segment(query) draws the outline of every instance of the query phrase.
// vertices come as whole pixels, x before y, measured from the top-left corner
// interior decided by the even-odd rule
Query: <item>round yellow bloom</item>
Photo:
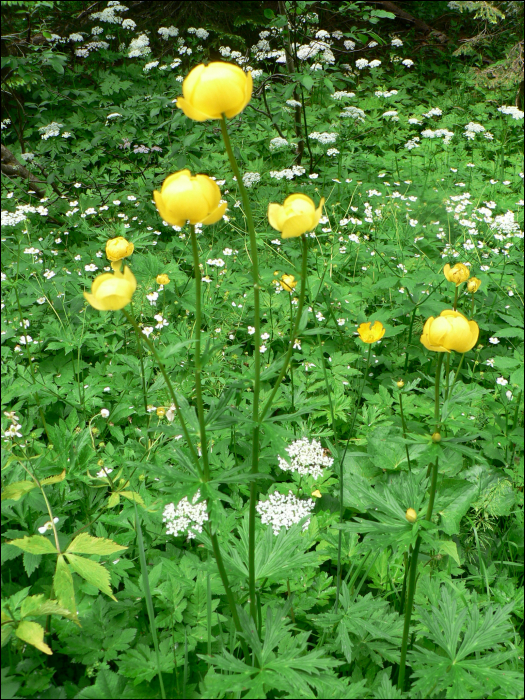
[[[468,280],[467,285],[467,289],[469,293],[474,293],[478,290],[481,285],[481,280],[475,277],[473,277]]]
[[[434,443],[438,443],[442,440],[441,435],[439,432],[434,432],[431,437],[432,442]]]
[[[313,491],[312,490],[311,496],[315,497],[316,498],[321,498],[322,496],[321,492],[317,489]]]
[[[178,98],[177,107],[181,109],[187,117],[196,121],[204,121],[210,119],[221,119],[223,114],[229,118],[241,113],[251,99],[253,86],[251,72],[245,73],[239,66],[224,62],[212,62],[208,65],[200,64],[192,69],[185,79],[182,87],[183,97]]]
[[[159,193],[156,189],[153,193],[156,206],[163,219],[170,224],[182,227],[188,221],[192,224],[212,224],[220,220],[226,210],[227,204],[220,202],[221,192],[216,182],[206,175],[200,174],[193,176],[187,168],[168,176],[164,181]]]
[[[404,381],[402,380],[400,380],[396,382],[397,387],[400,389],[404,387]]]
[[[106,255],[109,260],[113,262],[119,261],[126,257],[130,256],[134,250],[134,244],[128,241],[123,237],[119,236],[108,240],[106,244]]]
[[[280,280],[280,284],[283,290],[290,292],[292,292],[296,286],[297,282],[293,275],[283,274]]]
[[[450,309],[445,309],[438,318],[430,317],[425,323],[422,334],[420,338],[421,343],[429,350],[439,352],[449,352],[453,350],[460,353],[465,353],[472,349],[478,340],[479,332],[478,324],[474,321],[469,321],[460,313]]]
[[[358,333],[362,341],[369,344],[376,342],[381,339],[384,335],[386,330],[382,324],[378,321],[375,321],[373,326],[371,322],[362,323],[358,328]]]
[[[124,308],[131,300],[137,285],[136,279],[127,265],[121,273],[118,269],[113,273],[104,273],[96,277],[93,282],[91,293],[84,292],[84,296],[91,306],[98,310],[118,310]]]
[[[157,284],[162,285],[166,285],[170,282],[170,278],[165,274],[161,274],[157,275],[156,280]]]
[[[461,263],[456,263],[452,269],[448,263],[444,267],[444,274],[446,278],[449,282],[454,282],[457,286],[462,283],[466,281],[470,276],[470,272],[467,266]]]
[[[311,231],[318,225],[322,212],[322,208],[325,200],[322,198],[317,208],[312,200],[307,196],[303,194],[292,194],[285,199],[283,205],[275,203],[270,203],[268,207],[268,219],[271,226],[275,229],[281,232],[283,238],[297,237],[307,232]]]
[[[156,415],[160,418],[164,417],[166,414],[166,409],[163,407],[158,407],[156,410]]]
[[[405,514],[406,520],[411,523],[412,523],[416,522],[417,518],[417,514],[415,510],[412,508],[408,508]]]

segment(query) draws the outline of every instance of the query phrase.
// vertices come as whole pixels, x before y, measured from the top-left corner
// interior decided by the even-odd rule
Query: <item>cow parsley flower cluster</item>
[[[278,137],[274,137],[276,138],[271,139],[269,146],[270,151],[273,151],[280,150],[290,145],[286,138]]]
[[[138,57],[144,56],[152,52],[149,46],[149,39],[147,35],[143,33],[138,37],[134,38],[130,43],[127,54],[129,58]]]
[[[311,442],[305,437],[293,442],[286,450],[291,459],[290,463],[278,455],[279,467],[284,471],[289,471],[296,472],[303,476],[309,475],[316,479],[321,476],[323,467],[331,467],[334,461],[333,458],[327,455],[320,442],[313,440]]]
[[[257,183],[261,180],[261,175],[256,172],[246,172],[243,176],[242,180],[244,184],[247,188],[253,187],[252,186]]]
[[[38,129],[41,135],[41,139],[47,140],[51,137],[59,136],[60,130],[64,125],[56,122],[53,122],[49,124]]]
[[[479,133],[485,132],[485,127],[480,124],[472,122],[468,122],[470,123],[464,126],[465,130],[464,135],[468,140],[473,140],[476,138],[476,134]]]
[[[297,498],[290,490],[287,496],[275,492],[269,496],[267,500],[262,500],[256,505],[256,509],[261,518],[262,523],[271,525],[275,535],[278,535],[282,527],[289,529],[293,524],[297,524],[311,513],[315,505],[314,499],[308,499],[304,500]],[[303,525],[303,532],[307,529],[310,522],[309,517]]]
[[[455,133],[445,129],[439,129],[434,131],[429,129],[427,129],[421,132],[421,137],[426,138],[443,138],[443,144],[448,144],[452,139]]]
[[[320,132],[313,132],[309,134],[309,138],[317,141],[321,144],[330,144],[335,142],[337,138],[338,134],[333,132],[332,133],[326,132],[318,133]]]
[[[361,122],[365,121],[366,116],[365,112],[361,109],[353,106],[347,106],[344,111],[340,113],[340,117],[345,118],[351,118],[357,121]]]
[[[524,112],[515,106],[506,106],[504,105],[500,107],[499,106],[498,111],[503,114],[511,115],[513,119],[519,120],[524,118]]]
[[[185,496],[176,506],[173,503],[167,504],[163,512],[163,520],[166,524],[166,534],[177,536],[182,533],[187,531],[188,536],[188,540],[195,538],[195,531],[202,532],[204,522],[208,521],[208,517],[206,501],[198,502],[200,498],[200,490],[198,490],[193,498],[191,504]]]
[[[285,178],[289,180],[294,179],[294,177],[299,177],[305,173],[305,168],[301,166],[297,165],[293,165],[292,168],[288,168],[281,171],[270,171],[270,177],[280,180]]]

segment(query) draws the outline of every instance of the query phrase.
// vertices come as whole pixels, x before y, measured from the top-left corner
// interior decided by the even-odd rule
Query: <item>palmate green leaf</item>
[[[1,501],[10,499],[17,501],[23,496],[34,488],[36,488],[36,483],[32,481],[26,480],[25,481],[15,482],[8,485],[2,492],[1,497]]]
[[[40,595],[30,596],[23,600],[20,610],[21,617],[35,617],[53,614],[63,616],[74,621],[78,624],[77,618],[68,609],[64,607],[56,600],[46,600],[44,594],[38,594]]]
[[[316,552],[305,552],[309,539],[303,535],[300,523],[291,527],[287,530],[283,528],[276,537],[271,526],[256,528],[255,561],[255,572],[256,580],[261,581],[267,579],[280,582],[282,578],[288,576],[302,568],[312,566],[319,560]],[[248,520],[246,516],[239,531],[240,539],[230,539],[228,551],[223,553],[226,565],[232,576],[237,576],[240,580],[245,581],[248,574],[247,564],[248,560]]]
[[[141,681],[150,682],[157,675],[158,669],[156,659],[155,651],[144,644],[138,644],[136,648],[127,651],[125,655],[120,658],[119,665],[119,669],[122,675],[134,679],[135,684]],[[171,639],[167,638],[160,642],[159,646],[160,658],[160,669],[162,673],[168,674],[172,672],[175,665]]]
[[[326,693],[328,697],[343,697],[345,683],[335,675],[332,669],[342,663],[325,655],[323,649],[307,650],[308,631],[292,635],[291,621],[289,617],[290,602],[282,606],[267,606],[266,611],[263,639],[261,643],[245,611],[239,607],[239,613],[244,636],[251,645],[259,663],[259,669],[247,664],[223,649],[222,654],[211,657],[200,656],[209,664],[228,673],[228,689],[231,693],[236,688],[246,698],[265,698],[273,690],[288,693],[290,697],[313,698]],[[212,674],[206,683],[211,685],[215,692],[219,691],[216,679],[222,678],[222,692],[224,692],[224,676],[216,676]]]
[[[53,581],[53,588],[56,596],[61,606],[69,610],[73,614],[75,621],[77,618],[77,612],[75,598],[73,579],[72,574],[66,561],[61,553],[57,559],[57,564]]]
[[[460,479],[444,479],[440,484],[437,494],[434,512],[437,512],[441,517],[440,526],[447,535],[451,535],[458,534],[462,517],[466,514],[470,506],[478,495],[479,489],[479,485]]]
[[[447,697],[460,698],[473,694],[479,697],[491,696],[499,687],[507,696],[519,697],[523,686],[523,675],[515,672],[496,668],[516,655],[514,651],[504,652],[499,651],[513,636],[512,626],[510,618],[512,604],[495,608],[490,606],[482,617],[476,600],[458,612],[457,603],[448,589],[442,586],[439,608],[432,606],[431,612],[418,607],[418,612],[427,638],[441,650],[439,654],[416,644],[417,651],[409,652],[409,661],[416,679],[413,688],[424,696],[439,694],[447,690]]]

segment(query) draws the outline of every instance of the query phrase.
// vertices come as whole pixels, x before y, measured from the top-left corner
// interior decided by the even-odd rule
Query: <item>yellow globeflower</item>
[[[471,277],[467,282],[467,289],[469,293],[474,293],[478,290],[481,285],[481,280],[475,277]]]
[[[362,323],[358,328],[358,333],[362,341],[369,344],[376,342],[381,339],[384,335],[386,330],[382,324],[378,321],[375,321],[373,326],[371,322]]]
[[[457,263],[451,268],[449,264],[446,264],[443,271],[446,278],[449,282],[454,282],[457,286],[462,283],[466,281],[470,276],[470,272],[467,266],[461,263]]]
[[[193,120],[200,121],[211,119],[221,119],[223,114],[229,118],[241,113],[251,99],[253,86],[251,72],[245,73],[239,66],[224,62],[212,62],[208,65],[200,64],[192,69],[185,79],[182,86],[183,97],[178,98],[177,107],[183,110],[184,114]]]
[[[167,274],[161,274],[157,275],[156,280],[157,284],[162,285],[167,285],[170,281],[170,279]]]
[[[275,203],[270,203],[268,207],[268,219],[271,226],[282,233],[282,238],[297,237],[307,232],[312,231],[318,225],[322,212],[322,208],[325,200],[322,198],[317,208],[312,200],[307,196],[303,194],[292,194],[285,199],[283,205]]]
[[[126,257],[130,256],[134,250],[134,244],[127,241],[124,237],[121,236],[108,240],[106,244],[106,255],[109,260],[113,262],[119,261]]]
[[[438,318],[430,317],[425,323],[422,334],[420,338],[421,343],[429,350],[437,352],[449,352],[453,350],[460,353],[465,353],[472,349],[478,340],[479,332],[478,324],[474,321],[469,321],[460,313],[451,309],[443,310]]]
[[[123,272],[117,270],[113,273],[104,273],[96,277],[93,281],[91,293],[84,292],[85,297],[91,306],[98,310],[118,310],[124,308],[131,300],[137,285],[136,280],[130,269],[126,265]]]
[[[155,190],[153,194],[156,206],[163,219],[170,224],[182,227],[188,220],[190,224],[212,224],[220,220],[226,210],[227,204],[220,202],[221,192],[215,181],[203,174],[192,176],[188,169],[184,169],[169,176],[164,180],[160,192]]]
[[[283,274],[280,280],[280,284],[284,291],[292,292],[296,286],[297,282],[293,275]]]

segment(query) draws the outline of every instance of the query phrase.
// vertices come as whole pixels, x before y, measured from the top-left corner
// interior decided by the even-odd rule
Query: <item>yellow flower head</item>
[[[465,353],[472,349],[478,340],[479,332],[478,324],[474,321],[468,321],[460,312],[448,309],[441,312],[440,316],[436,318],[430,317],[425,323],[422,334],[420,338],[421,343],[429,350],[437,352],[449,352],[453,350],[460,353]]]
[[[292,194],[285,199],[283,205],[275,203],[270,203],[268,207],[268,219],[271,226],[275,229],[281,232],[283,238],[297,237],[307,232],[313,231],[318,224],[322,213],[322,208],[325,200],[322,198],[317,208],[312,200],[307,196],[303,194]]]
[[[221,195],[220,190],[215,181],[203,174],[192,176],[188,169],[184,169],[169,176],[164,180],[160,192],[155,190],[153,194],[156,206],[163,219],[171,225],[182,226],[188,221],[192,224],[212,224],[220,220],[226,210],[227,204],[220,202]]]
[[[315,497],[316,498],[321,498],[322,496],[321,492],[317,489],[313,491],[312,490],[311,496]]]
[[[358,333],[362,341],[369,344],[376,342],[381,339],[384,335],[386,330],[382,324],[378,321],[375,321],[373,325],[371,322],[362,323],[358,328]]]
[[[127,241],[124,237],[120,236],[109,240],[106,242],[106,255],[109,260],[113,262],[117,262],[131,255],[134,250],[134,244]]]
[[[412,508],[408,508],[405,514],[405,517],[408,522],[413,523],[417,520],[417,515],[416,511]]]
[[[157,275],[156,280],[157,284],[162,285],[167,285],[170,281],[170,279],[167,274],[161,274]]]
[[[454,282],[457,286],[462,283],[466,281],[470,276],[470,272],[467,266],[461,263],[457,263],[451,268],[449,264],[444,265],[444,274],[446,278],[449,282]]]
[[[166,414],[166,409],[163,407],[158,407],[156,410],[156,415],[160,418],[164,417]]]
[[[137,285],[136,280],[130,269],[126,266],[123,272],[117,270],[113,273],[104,273],[96,277],[93,282],[91,293],[84,292],[84,296],[91,306],[98,310],[118,310],[124,308],[131,300]]]
[[[396,382],[397,387],[400,389],[404,387],[404,381],[402,380],[400,380]]]
[[[280,284],[283,290],[290,292],[292,292],[296,286],[297,282],[293,275],[283,274],[280,279]]]
[[[204,121],[210,119],[221,119],[223,113],[228,119],[242,112],[251,99],[253,86],[251,73],[245,73],[239,66],[224,62],[212,62],[207,65],[201,64],[192,69],[185,79],[182,87],[183,97],[178,98],[177,107],[181,109],[187,117],[196,121]]]
[[[475,277],[471,277],[467,282],[467,288],[468,292],[473,294],[474,293],[478,290],[481,285],[481,280]]]

